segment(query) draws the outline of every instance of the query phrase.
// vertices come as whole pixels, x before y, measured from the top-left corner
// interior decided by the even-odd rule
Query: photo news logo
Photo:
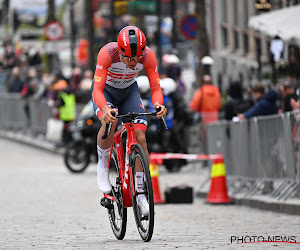
[[[237,244],[256,243],[267,243],[271,242],[276,243],[285,243],[300,244],[300,242],[297,242],[296,237],[296,236],[275,235],[271,236],[265,236],[259,235],[261,236],[253,235],[251,236],[247,235],[245,236],[231,236],[230,240],[232,244]]]

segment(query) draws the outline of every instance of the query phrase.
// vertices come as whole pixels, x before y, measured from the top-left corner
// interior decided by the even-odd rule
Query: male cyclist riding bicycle
[[[163,104],[163,96],[160,84],[160,80],[157,68],[157,61],[153,50],[146,46],[146,40],[145,36],[141,30],[134,26],[126,26],[118,34],[117,42],[111,42],[102,47],[98,54],[97,63],[92,86],[92,96],[95,113],[101,121],[102,126],[98,134],[97,143],[98,158],[97,173],[97,181],[99,189],[104,193],[111,193],[111,187],[108,174],[108,162],[110,151],[113,141],[113,132],[105,139],[101,139],[105,131],[106,124],[113,122],[111,131],[115,131],[117,124],[117,119],[110,113],[114,110],[116,114],[126,114],[129,112],[144,112],[136,81],[136,77],[140,71],[144,68],[149,79],[154,107],[157,109],[161,108],[157,115],[158,119],[166,115],[167,111]],[[145,134],[147,126],[147,118],[142,116],[134,121],[134,132],[136,140],[143,148],[149,162],[149,153],[148,153]],[[139,195],[138,204],[143,214],[147,214],[148,210],[147,201],[145,195]],[[138,186],[142,189],[142,180],[143,172],[138,172],[137,175]]]

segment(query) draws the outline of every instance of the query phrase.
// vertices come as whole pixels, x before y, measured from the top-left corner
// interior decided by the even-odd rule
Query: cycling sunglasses
[[[122,54],[121,54],[125,61],[128,62],[132,61],[133,60],[137,61],[141,60],[143,56],[142,55],[140,56],[131,57],[125,56]]]

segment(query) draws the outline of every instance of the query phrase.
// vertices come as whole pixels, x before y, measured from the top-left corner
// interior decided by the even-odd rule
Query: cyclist
[[[92,85],[92,97],[95,113],[101,121],[102,126],[98,133],[97,142],[98,161],[97,168],[97,183],[100,190],[105,193],[111,193],[111,186],[108,175],[108,163],[111,146],[113,142],[113,133],[110,133],[107,139],[101,139],[105,131],[105,125],[110,122],[114,123],[110,131],[114,131],[117,125],[117,119],[110,114],[112,110],[123,115],[129,112],[144,112],[136,81],[136,77],[140,71],[144,68],[149,79],[153,102],[155,109],[162,108],[157,114],[158,119],[166,115],[167,111],[163,103],[163,96],[160,84],[160,80],[157,68],[157,61],[153,50],[146,46],[146,37],[140,29],[134,26],[126,26],[118,34],[117,42],[111,42],[102,47],[98,53],[97,62]],[[134,122],[134,132],[136,140],[143,147],[149,162],[149,156],[145,136],[147,125],[146,117],[139,117]],[[138,204],[143,215],[148,214],[148,205],[145,195],[139,195],[138,200]],[[142,192],[143,173],[141,167],[141,172],[137,172],[137,183]]]

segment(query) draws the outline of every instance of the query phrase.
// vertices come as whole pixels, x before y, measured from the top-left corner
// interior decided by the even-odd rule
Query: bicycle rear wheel
[[[112,193],[115,199],[115,201],[108,200],[110,201],[112,206],[111,205],[108,209],[108,215],[112,230],[114,234],[117,239],[122,240],[124,237],[126,232],[127,220],[127,210],[128,209],[123,206],[123,197],[121,181],[120,182],[119,168],[116,149],[114,147],[111,156],[111,158],[109,172],[109,176],[110,182],[112,186]]]
[[[149,169],[149,165],[144,151],[142,147],[137,143],[132,149],[132,164],[131,168],[132,172],[130,185],[131,189],[132,200],[134,215],[138,231],[141,237],[145,242],[149,242],[152,237],[154,225],[154,209],[153,192],[151,178]],[[138,205],[138,195],[145,195],[148,203],[149,211],[148,215],[143,215]],[[142,184],[143,188],[143,191],[138,192],[138,186],[136,180],[137,166],[141,166],[143,170],[143,180]]]

